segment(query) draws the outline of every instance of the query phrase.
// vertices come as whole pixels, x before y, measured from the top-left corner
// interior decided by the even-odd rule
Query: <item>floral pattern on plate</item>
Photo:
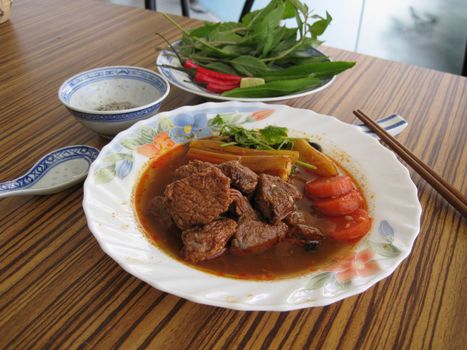
[[[381,272],[380,262],[385,259],[395,258],[401,254],[400,250],[392,244],[394,237],[394,230],[387,220],[383,220],[379,225],[378,231],[382,241],[378,242],[365,238],[359,243],[359,249],[351,256],[338,261],[323,269],[317,274],[313,275],[309,280],[306,287],[296,292],[291,298],[296,302],[305,302],[309,300],[314,291],[318,290],[322,293],[329,291],[333,291],[349,289],[356,281],[370,277]]]
[[[103,159],[103,165],[95,170],[94,174],[98,183],[106,183],[112,180],[116,176],[121,179],[129,175],[133,167],[134,155],[135,151],[144,156],[150,158],[155,158],[165,153],[178,144],[187,142],[193,139],[208,137],[212,135],[216,131],[216,127],[209,122],[207,112],[201,112],[193,115],[188,113],[177,114],[171,118],[161,117],[155,127],[145,125],[137,129],[134,136],[123,139],[120,143],[122,150],[119,152],[113,152],[106,155]],[[263,120],[270,116],[274,110],[267,109],[248,112],[240,112],[219,114],[225,121],[231,124],[241,124]]]

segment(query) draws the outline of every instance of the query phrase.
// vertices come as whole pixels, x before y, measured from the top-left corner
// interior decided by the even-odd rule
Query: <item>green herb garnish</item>
[[[224,120],[219,114],[209,122],[211,127],[218,130],[220,136],[225,137],[222,147],[233,146],[237,146],[255,149],[266,150],[288,150],[292,149],[293,143],[298,138],[289,137],[287,127],[270,126],[260,129],[247,129],[241,126],[227,123]],[[317,166],[298,160],[297,164],[305,168],[314,170]]]

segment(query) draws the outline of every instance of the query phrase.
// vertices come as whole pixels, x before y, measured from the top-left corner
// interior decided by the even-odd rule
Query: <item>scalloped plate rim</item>
[[[384,147],[375,139],[369,135],[365,135],[366,139],[392,156],[394,161],[398,163],[403,171],[404,178],[410,182],[413,190],[409,194],[415,205],[417,225],[412,229],[415,231],[407,245],[407,250],[397,257],[397,261],[392,268],[381,271],[365,284],[353,287],[351,291],[345,291],[332,297],[322,297],[318,300],[293,304],[285,302],[271,305],[256,305],[243,302],[233,302],[213,300],[202,296],[194,295],[172,287],[167,289],[161,282],[149,280],[141,273],[135,269],[117,255],[99,233],[95,222],[87,220],[88,226],[102,250],[121,266],[124,270],[143,281],[160,290],[197,303],[244,311],[287,311],[313,307],[325,306],[362,293],[393,273],[402,262],[410,255],[415,241],[420,231],[420,220],[422,209],[418,200],[418,191],[410,176],[408,169],[402,165],[393,152]],[[149,121],[158,119],[161,114],[171,114],[180,113],[195,109],[210,109],[216,105],[261,106],[266,109],[284,108],[294,110],[301,109],[282,105],[266,104],[258,102],[246,103],[235,101],[233,102],[208,102],[193,106],[185,106],[169,111],[159,113],[149,119],[138,122],[128,129],[121,132],[110,143],[103,147],[98,158],[92,163],[89,174],[95,169],[102,154],[111,149],[113,142],[130,134]],[[274,284],[276,281],[246,281],[222,277],[203,272],[207,275],[226,280],[232,283],[239,283],[246,282],[261,285]],[[90,177],[89,175],[84,184],[83,207],[86,217],[89,218],[89,209],[86,204],[90,193],[85,189],[89,186]],[[335,122],[347,124],[334,117],[320,114],[310,110],[304,110],[320,116],[324,116]],[[316,272],[289,279],[287,281],[307,278]],[[157,246],[151,245],[161,251]],[[189,269],[188,265],[183,265]],[[192,269],[198,272],[200,270]]]

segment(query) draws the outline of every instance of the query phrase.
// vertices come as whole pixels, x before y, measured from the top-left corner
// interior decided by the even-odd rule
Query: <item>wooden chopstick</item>
[[[438,192],[454,207],[465,217],[467,216],[467,200],[461,193],[450,185],[433,170],[414,155],[404,146],[382,128],[375,122],[365,115],[361,110],[358,110],[353,112],[367,127],[380,137],[381,140],[385,143],[407,163],[411,167],[418,173]]]

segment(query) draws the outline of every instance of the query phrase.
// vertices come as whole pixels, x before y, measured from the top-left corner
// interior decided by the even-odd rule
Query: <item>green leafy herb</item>
[[[234,89],[228,97],[268,97],[285,95],[292,92],[325,84],[329,78],[353,66],[356,62],[330,62],[328,57],[311,48],[321,44],[320,38],[332,21],[332,17],[327,11],[324,17],[311,12],[306,4],[298,0],[271,0],[263,9],[251,12],[243,17],[240,23],[231,22],[217,23],[206,23],[201,27],[191,30],[184,29],[169,16],[164,14],[167,19],[183,33],[183,38],[176,52],[181,62],[190,59],[202,66],[219,72],[250,77],[264,77],[266,82],[276,83],[271,86],[266,85],[252,90]],[[285,27],[283,19],[295,19],[295,26]]]
[[[323,76],[332,76],[352,67],[355,65],[355,62],[337,61],[332,62],[318,62],[296,65],[286,68],[280,70],[270,71],[258,74],[259,77],[270,76],[274,76],[278,77],[282,76],[301,75],[306,74],[308,75],[313,74]]]
[[[243,75],[248,76],[260,76],[266,72],[270,71],[266,64],[259,59],[252,56],[240,56],[232,60],[231,59],[231,64],[235,70]]]
[[[238,74],[236,70],[229,65],[221,62],[210,62],[212,63],[204,64],[203,67],[222,73],[236,75]]]
[[[309,31],[311,34],[312,39],[317,39],[318,36],[322,35],[327,28],[330,23],[331,23],[332,19],[331,15],[326,11],[326,18],[316,15],[315,15],[311,17],[319,20],[317,21],[312,24],[307,24]]]
[[[245,88],[238,88],[224,92],[222,95],[229,97],[245,97],[258,98],[272,96],[282,96],[318,86],[321,84],[321,79],[311,76],[305,78],[286,80],[279,80],[268,82],[262,85]]]
[[[272,145],[276,145],[280,144],[286,139],[288,139],[288,132],[287,128],[283,127],[272,126],[268,126],[264,128],[259,130],[259,132],[264,140],[269,144]]]
[[[225,122],[221,115],[217,115],[215,118],[211,119],[209,123],[210,127],[219,130],[219,134],[225,137],[225,142],[221,145],[224,147],[236,145],[237,146],[265,150],[275,150],[292,149],[293,143],[297,138],[288,137],[288,130],[286,127],[270,126],[260,129],[247,129],[241,126],[229,124]],[[301,161],[297,161],[297,164],[305,168],[312,169],[317,169],[314,165]]]

